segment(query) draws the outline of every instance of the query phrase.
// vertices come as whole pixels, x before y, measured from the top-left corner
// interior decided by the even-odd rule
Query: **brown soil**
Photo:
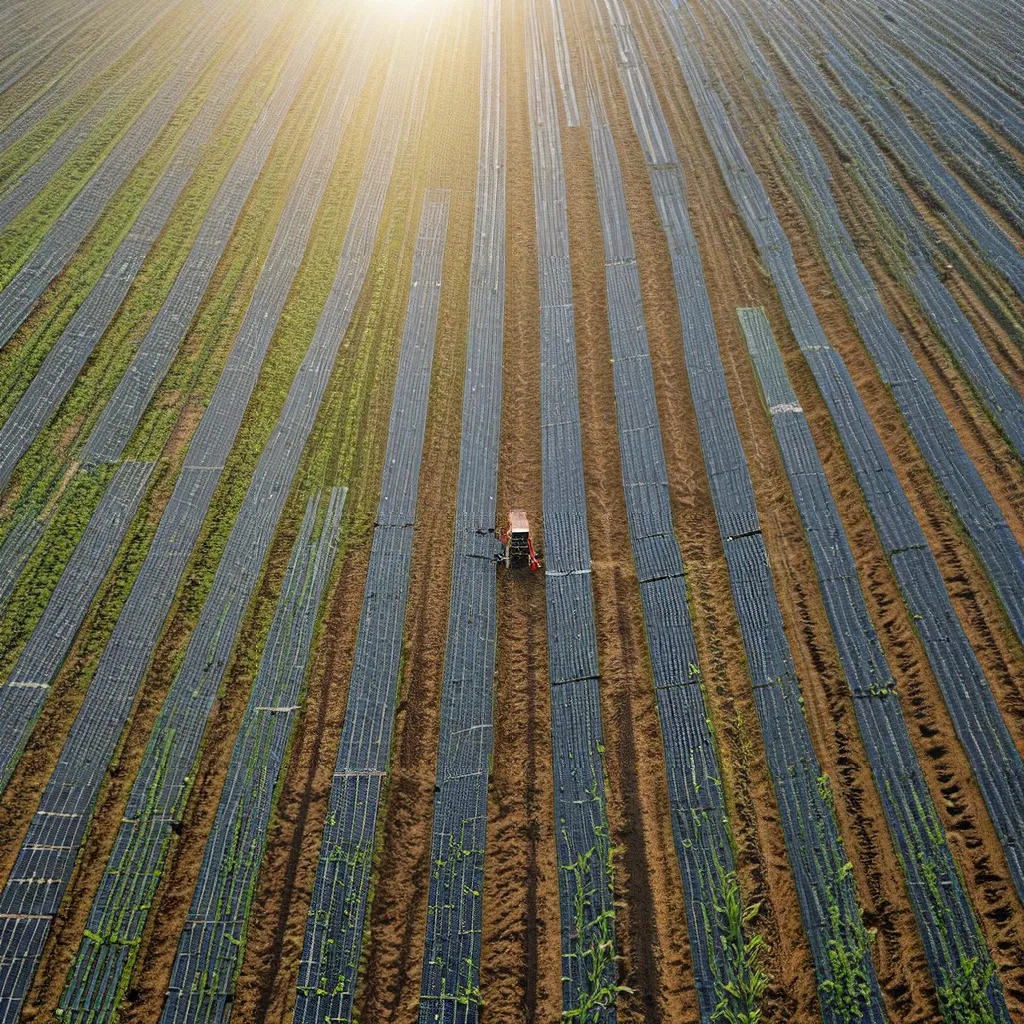
[[[121,742],[116,764],[101,795],[76,873],[48,941],[44,964],[24,1013],[25,1019],[49,1019],[56,1005],[99,881],[151,728],[192,631],[217,561],[205,551],[211,530],[208,525],[191,563],[187,584],[177,600]],[[29,748],[5,794],[0,834],[4,837],[3,861],[9,871],[46,779],[85,694],[86,684],[103,644],[96,639],[108,637],[120,606],[106,608],[102,593],[81,634],[90,642],[83,652],[78,644],[67,661],[43,710]],[[211,713],[213,727],[207,741],[222,759],[220,781],[205,761],[197,778],[196,794],[183,827],[187,867],[182,874],[194,884],[234,735],[252,677],[237,685],[235,678]],[[167,467],[148,500],[144,531],[138,527],[129,552],[138,564],[164,507],[205,400],[199,392],[176,393],[163,388],[153,405],[178,411],[161,455]],[[181,363],[190,365],[192,380],[210,364],[221,367],[235,332],[221,328],[197,344],[194,333],[182,346]],[[248,301],[273,231],[272,221],[232,287],[225,322],[237,325]],[[170,940],[176,912],[183,919],[192,890],[166,884],[160,893],[171,895],[166,917],[161,913],[155,941],[147,931],[140,964],[146,963],[150,941],[171,945],[164,958],[173,956],[178,930]],[[130,1017],[135,997],[144,999],[143,1017],[158,1017],[170,960],[160,989],[158,973],[145,973],[143,983],[130,991],[126,1012]],[[287,526],[272,553],[264,589],[276,597],[287,560],[289,539]],[[281,193],[276,202],[274,222],[301,162],[301,151],[289,153],[272,183]],[[297,101],[297,126],[304,128],[322,90],[313,74],[313,88],[306,88]],[[226,255],[211,287],[212,294],[230,256]],[[168,866],[177,870],[178,862],[172,857]],[[117,566],[107,582],[116,578]],[[150,929],[159,916],[153,914]]]
[[[970,780],[970,769],[957,745],[941,697],[883,557],[859,493],[813,381],[801,358],[791,352],[786,361],[807,414],[862,571],[862,583],[892,666],[907,698],[905,704],[919,755],[966,878],[1014,1007],[1021,963],[1019,907],[983,805]],[[730,89],[745,100],[747,140],[762,142],[749,151],[770,193],[797,254],[799,269],[832,343],[840,350],[880,431],[942,568],[956,606],[1020,743],[1020,696],[1014,684],[1020,654],[982,572],[934,484],[863,347],[840,312],[821,257],[765,147],[768,114],[759,114],[740,84],[738,66],[724,44],[715,48]],[[882,272],[870,249],[872,236],[862,229],[857,240],[868,245],[868,264],[882,285],[882,295],[960,433],[968,450],[1015,529],[1019,531],[1019,473],[1001,438],[994,434],[912,304]],[[867,216],[854,204],[859,195],[853,187],[841,190],[844,217]],[[841,164],[831,147],[822,147],[837,174]],[[781,342],[780,318],[768,311]],[[914,1004],[915,1014],[933,1012]]]
[[[341,552],[314,647],[305,706],[296,726],[254,904],[233,1014],[240,1021],[288,1022],[356,643],[411,263],[424,188],[453,191],[389,783],[383,808],[357,1009],[372,1024],[415,1020],[421,979],[475,211],[481,6],[438,8],[431,35],[425,11],[416,115],[401,145],[372,267],[212,718],[191,799],[158,894],[121,1019],[131,1024],[155,1023],[306,492],[342,482],[350,487]],[[625,518],[604,288],[604,259],[587,132],[584,54],[597,65],[628,192],[676,527],[737,853],[739,883],[747,901],[761,905],[754,924],[770,943],[766,1020],[807,1024],[821,1016],[695,425],[670,265],[640,148],[592,0],[562,0],[582,127],[562,123],[585,470],[601,680],[607,807],[614,853],[621,1024],[666,1024],[697,1019],[682,887],[674,848],[659,720]],[[861,582],[897,681],[914,744],[1001,977],[1012,1016],[1024,1019],[1024,908],[822,398],[727,190],[653,7],[626,0],[682,160],[732,404],[749,463],[784,622],[804,694],[813,745],[830,776],[867,926],[878,930],[872,951],[891,1019],[923,1024],[939,1018],[914,921],[786,479],[734,311],[738,305],[764,305],[807,417],[859,565]],[[483,894],[482,1022],[547,1024],[562,1012],[544,574],[499,574],[493,756]],[[716,62],[737,103],[750,155],[792,243],[795,261],[829,340],[844,357],[930,542],[958,612],[1019,746],[1024,751],[1024,657],[980,565],[857,335],[782,169],[771,112],[709,4],[697,6]],[[226,331],[192,331],[175,368],[188,369],[160,392],[142,432],[163,458],[125,548],[50,695],[29,746],[0,805],[0,871],[8,872],[123,598],[110,581],[134,571],[162,510],[227,345]],[[509,0],[501,6],[507,119],[507,283],[498,508],[528,508],[542,551],[538,286],[523,13],[534,0]],[[840,207],[888,310],[1017,537],[1024,543],[1024,471],[892,270],[877,220],[799,88],[764,48],[835,175]],[[52,931],[25,1020],[51,1020],[147,738],[200,610],[215,566],[220,525],[208,523],[119,751],[60,917]],[[948,283],[995,359],[1015,387],[1024,388],[1023,307],[929,209],[926,196],[913,202],[950,251]],[[334,274],[393,38],[375,60],[321,214],[319,253]],[[313,330],[299,295],[293,294],[268,360]],[[249,296],[270,235],[233,286],[228,321]],[[331,40],[288,139],[307,133]],[[558,88],[548,4],[536,0],[551,72]],[[84,419],[55,434],[56,451],[69,452]],[[273,187],[291,184],[300,156],[283,159]],[[231,463],[219,492],[223,499],[249,463]],[[249,413],[275,401],[273,381]]]
[[[514,1020],[540,1024],[559,1018],[561,1007],[560,933],[555,835],[544,580],[541,573],[520,576],[498,573],[498,634],[495,688],[493,769],[488,798],[487,859],[484,877],[483,942],[480,988],[484,1005],[481,1018],[491,1024]],[[524,3],[504,4],[502,22],[507,146],[506,215],[506,294],[503,352],[502,445],[499,463],[498,508],[526,507],[543,551],[541,483],[540,397],[535,368],[540,364],[536,239],[526,77]]]
[[[570,32],[575,47],[573,73],[583,125],[562,130],[572,261],[580,406],[598,644],[609,823],[615,855],[615,893],[622,905],[617,920],[621,983],[629,989],[619,1000],[619,1020],[655,1023],[694,1019],[697,1001],[691,986],[685,908],[673,841],[662,739],[647,653],[639,589],[633,571],[619,456],[610,343],[607,320],[604,256],[586,117],[583,57],[579,32]],[[547,54],[554,55],[553,37],[547,42]]]
[[[366,1020],[396,1023],[416,1019],[426,927],[442,673],[449,606],[452,531],[458,476],[468,306],[467,301],[475,210],[480,20],[475,17],[445,20],[437,64],[437,73],[428,108],[429,126],[438,124],[438,112],[457,96],[455,111],[446,114],[440,138],[428,129],[424,173],[417,175],[417,187],[451,188],[444,285],[437,336],[428,428],[424,446],[403,658],[402,698],[398,708],[378,877],[382,880],[375,892],[365,949],[368,965],[360,1010]]]

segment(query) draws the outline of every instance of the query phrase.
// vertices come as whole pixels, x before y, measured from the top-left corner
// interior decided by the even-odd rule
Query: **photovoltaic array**
[[[131,363],[103,410],[83,450],[80,461],[87,467],[115,461],[120,458],[145,410],[174,359],[245,205],[305,75],[317,35],[313,29],[302,36],[288,57],[277,84],[213,200],[190,251],[164,303],[138,347]]]
[[[428,191],[424,198],[386,449],[383,476],[345,715],[300,971],[295,1020],[350,1019],[368,905],[377,827],[389,765],[398,691],[422,448],[425,430],[450,197],[443,191]],[[397,134],[401,118],[381,127]]]
[[[419,1014],[420,1024],[475,1024],[479,1015],[479,978],[482,938],[482,899],[488,791],[493,742],[493,686],[497,624],[495,521],[501,408],[503,322],[505,302],[505,118],[500,7],[497,0],[488,0],[484,10],[480,87],[480,129],[475,224],[470,278],[469,317],[447,639],[442,683],[440,733],[433,814],[427,920]]]
[[[814,561],[819,584],[840,660],[853,696],[857,720],[887,821],[903,867],[930,969],[943,1010],[968,1006],[981,1017],[1005,1022],[1010,1019],[990,955],[984,943],[911,742],[897,690],[860,587],[853,555],[797,396],[791,386],[763,309],[740,309],[740,319]]]
[[[123,975],[129,970],[175,826],[186,804],[207,717],[226,671],[237,633],[260,573],[323,396],[361,284],[361,275],[351,276],[351,262],[365,269],[389,176],[373,173],[368,226],[363,223],[358,206],[348,233],[360,245],[343,247],[336,283],[273,431],[260,459],[222,555],[213,584],[179,670],[155,724],[101,886],[93,905],[61,1006],[68,1017],[106,1011],[124,989]]]
[[[168,166],[136,218],[134,224],[50,351],[8,419],[0,427],[0,485],[7,485],[22,458],[62,403],[120,308],[143,263],[165,227],[175,205],[196,171],[196,167],[237,89],[247,65],[255,55],[270,25],[260,18],[220,75],[181,139]],[[3,553],[12,542],[9,536],[0,549]]]
[[[68,263],[111,199],[168,122],[181,102],[200,77],[223,40],[221,32],[232,10],[228,5],[218,6],[212,21],[198,25],[184,47],[186,56],[143,112],[60,216],[31,255],[27,254],[24,262],[0,293],[0,346],[6,345],[47,287]]]
[[[855,889],[824,774],[812,744],[755,503],[752,482],[731,406],[699,252],[688,214],[682,174],[665,118],[635,41],[629,15],[621,4],[609,3],[607,12],[634,127],[643,147],[660,216],[668,240],[681,322],[685,357],[706,472],[740,626],[766,752],[806,934],[811,947],[824,1019],[829,1022],[847,1020],[852,1010],[864,1021],[884,1021],[885,1015]]]
[[[29,640],[0,690],[0,791],[6,788],[42,705],[70,649],[92,601],[111,566],[137,510],[153,468],[153,463],[126,461],[120,465],[83,534]]]
[[[703,100],[697,104],[728,186],[732,189],[777,290],[792,331],[817,383],[854,472],[907,607],[914,616],[915,625],[997,831],[1018,893],[1024,893],[1021,856],[1024,849],[1020,817],[1014,810],[1024,798],[1024,764],[998,708],[988,682],[951,603],[942,575],[890,460],[843,360],[829,342],[798,274],[791,248],[763,186],[753,171],[720,98],[694,64],[695,50],[678,36],[680,55],[695,94]],[[858,305],[870,303],[870,295],[864,295]],[[979,515],[988,506],[979,502]]]
[[[248,920],[260,865],[264,855],[278,782],[301,701],[319,609],[337,551],[338,535],[347,492],[335,487],[319,522],[321,495],[311,496],[295,543],[256,678],[237,737],[187,919],[182,932],[161,1017],[162,1024],[182,1022],[226,1022],[230,1017],[236,981],[246,943]]]
[[[743,1000],[736,987],[743,971],[727,917],[725,888],[734,867],[721,775],[688,604],[685,570],[673,526],[666,465],[644,318],[639,273],[622,177],[612,134],[595,76],[590,75],[587,90],[592,154],[604,242],[606,286],[622,476],[634,565],[640,588],[646,635],[664,745],[676,853],[683,882],[695,982],[701,1015],[709,1021],[722,1002],[743,1013]]]
[[[1024,705],[1016,683],[1024,657],[1024,58],[1018,0],[536,0],[365,4],[336,0],[8,0],[0,6],[0,830],[0,1021],[227,1023],[232,1017],[343,1024],[415,1014],[419,1023],[669,1021],[1008,1024],[1020,1016],[1024,885]],[[526,509],[543,570],[544,613],[524,631],[524,613],[498,531],[532,473],[542,506]],[[546,652],[548,693],[494,690]],[[444,644],[441,680],[416,677]],[[448,607],[409,608],[412,582],[425,596]],[[425,517],[451,505],[453,520],[423,531]],[[393,885],[394,843],[410,876]]]
[[[1024,639],[1024,554],[924,376],[886,312],[868,272],[859,258],[834,202],[819,161],[811,164],[809,188],[815,197],[806,204],[831,272],[864,342],[898,404],[911,433],[973,543],[1019,637]],[[1022,417],[1024,406],[1012,389],[1001,389],[1007,417]],[[782,235],[782,229],[775,218],[757,231],[766,246],[768,234]],[[985,380],[993,380],[998,394],[1001,375],[985,354],[981,361],[988,371]],[[722,103],[708,75],[702,92],[710,104]],[[772,280],[790,271],[775,256]],[[751,202],[767,203],[763,188],[753,192]],[[698,44],[695,38],[681,53],[694,54]],[[685,65],[700,74],[691,58]],[[1024,258],[1017,256],[1024,271]],[[801,302],[798,295],[789,301]],[[822,387],[827,400],[829,389]]]
[[[62,133],[47,150],[29,165],[0,201],[0,230],[6,227],[36,198],[75,150],[85,142],[105,117],[146,85],[153,72],[153,60],[160,60],[155,52],[148,52],[105,90],[100,99]],[[85,73],[86,80],[109,63],[111,55],[119,53],[145,31],[151,29],[153,13],[143,9],[119,32],[108,38],[105,46],[97,48],[76,70]],[[66,88],[49,90],[31,108],[33,117],[26,118],[26,127],[46,113],[53,102],[65,93]],[[168,57],[180,60],[183,53],[180,40]],[[9,128],[0,133],[0,151],[7,147],[3,140],[13,134]],[[11,127],[17,129],[17,120]],[[50,103],[44,102],[49,95]]]
[[[307,205],[318,187],[308,180],[310,189],[296,194],[296,204],[279,232],[247,316],[210,403],[194,435],[182,469],[135,582],[97,666],[83,704],[65,742],[61,758],[50,777],[19,856],[0,897],[0,918],[14,954],[0,964],[0,990],[6,991],[6,978],[11,978],[10,1014],[15,1015],[42,952],[43,943],[67,888],[98,794],[214,495],[297,266],[289,243],[308,236],[315,210]],[[289,419],[295,422],[295,438],[280,433],[276,447],[285,451],[267,462],[264,485],[282,503],[288,492],[279,489],[302,453],[289,445],[311,427],[308,381],[318,381],[322,392],[340,337],[329,337],[326,328],[318,346],[312,345],[295,384]],[[322,140],[326,148],[312,147],[308,173],[324,178],[336,154],[351,94],[339,95],[340,106],[329,111],[337,119]],[[359,88],[370,54],[357,48],[351,77],[337,84]],[[261,492],[252,495],[252,526],[262,530],[265,544],[273,534],[262,523]],[[232,570],[225,568],[225,587],[230,590]]]
[[[543,505],[552,747],[561,924],[563,1013],[610,1024],[616,1020],[614,984],[617,978],[612,860],[606,808],[598,660],[578,396],[577,363],[564,170],[555,96],[535,3],[526,9],[528,98],[530,102],[540,306],[540,381]]]

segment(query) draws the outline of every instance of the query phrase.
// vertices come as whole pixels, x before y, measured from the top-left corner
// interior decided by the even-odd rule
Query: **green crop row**
[[[184,400],[204,409],[221,373],[231,343],[240,327],[257,277],[268,252],[279,216],[305,153],[299,140],[309,133],[320,90],[316,85],[312,95],[307,91],[298,101],[305,113],[291,118],[247,207],[189,335],[187,351],[174,364],[142,420],[128,451],[130,457],[144,458],[159,450],[178,420]],[[283,322],[275,333],[211,504],[218,514],[209,516],[197,543],[179,599],[179,609],[192,618],[198,616],[212,582],[222,552],[247,491],[260,454],[273,429],[311,337],[300,337],[283,329]],[[240,656],[255,663],[258,650],[251,645],[239,645]],[[295,286],[285,308],[305,299]],[[272,607],[265,623],[268,630]]]
[[[84,524],[97,504],[103,488],[98,485],[80,496],[78,487],[54,499],[69,465],[75,440],[85,436],[134,354],[134,344],[159,308],[187,254],[211,198],[255,118],[275,71],[271,64],[256,77],[229,117],[135,284],[119,314],[53,423],[43,432],[21,462],[18,475],[22,483],[17,506],[40,514],[51,503],[59,515],[69,502]],[[168,378],[171,388],[186,384],[180,391],[162,387],[146,420],[145,442],[132,442],[144,458],[163,459],[162,482],[176,472],[184,451],[166,451],[166,443],[183,408],[190,399],[205,402],[214,387],[230,342],[240,325],[255,278],[270,243],[282,200],[298,167],[301,151],[286,143],[280,146],[268,170],[269,185],[254,195],[200,311],[186,347],[198,350],[186,352],[174,365]],[[33,613],[37,619],[72,549],[58,545],[53,570],[34,591]],[[17,645],[27,639],[31,618],[23,615],[17,623]],[[231,508],[237,509],[244,491],[244,484]],[[300,116],[293,131],[301,128],[303,120]],[[91,476],[80,472],[74,479]],[[212,553],[216,565],[219,549]]]
[[[332,283],[354,193],[353,176],[358,180],[360,164],[346,157],[349,148],[344,146],[316,220],[307,250],[280,319],[212,503],[220,514],[209,518],[197,546],[179,604],[190,616],[198,616],[238,509],[244,499],[254,467],[284,405],[285,398],[314,333]],[[228,678],[239,672],[252,678],[272,620],[275,601],[258,592],[240,633],[247,641],[238,644]],[[277,197],[283,204],[289,187],[277,178],[284,170],[273,156],[265,173],[266,182],[279,181],[254,198],[236,236],[248,240],[250,230],[263,230],[268,245],[276,219],[261,208],[262,198]],[[300,489],[294,488],[277,529],[280,537],[293,535],[304,504],[297,496]],[[155,420],[162,417],[159,394],[133,444],[141,449],[153,443]],[[218,313],[213,302],[200,315],[193,333],[200,337],[205,330],[219,330]],[[221,365],[203,368],[203,394],[212,388]],[[309,73],[319,91],[329,73],[326,67]],[[163,393],[175,387],[177,368],[173,366]],[[323,408],[312,437],[316,439],[326,417]],[[348,516],[346,512],[340,544],[346,543]],[[296,171],[302,153],[291,148]],[[273,565],[277,542],[268,561]],[[313,110],[313,102],[299,101]],[[254,262],[261,265],[262,255]]]
[[[69,483],[64,500],[59,503],[44,533],[25,565],[0,624],[0,651],[5,652],[0,664],[0,678],[5,677],[21,648],[40,618],[65,566],[87,526],[92,511],[98,502],[112,474],[108,469],[94,474],[79,474]]]
[[[138,62],[153,60],[153,53],[165,48],[161,40],[162,34],[179,35],[186,32],[194,13],[190,11],[187,17],[182,11],[173,13],[148,30],[134,45],[76,93],[70,96],[33,126],[19,139],[0,154],[0,194],[7,194],[19,176],[48,151],[51,144],[86,113],[109,87],[113,86],[131,71]]]
[[[87,58],[108,37],[114,26],[122,24],[130,12],[131,2],[112,4],[79,24],[79,29],[70,39],[66,38],[58,42],[59,36],[48,41],[56,44],[56,48],[46,53],[46,44],[41,48],[34,46],[35,41],[24,40],[26,50],[33,51],[34,64],[27,67],[24,52],[14,52],[0,62],[0,81],[13,74],[16,78],[0,96],[0,122],[4,127],[60,77],[60,72],[79,60]],[[36,30],[50,27],[40,24]]]
[[[601,788],[595,776],[587,790],[588,799],[595,808],[594,817],[597,823],[594,829],[593,845],[567,864],[560,864],[559,868],[571,877],[574,919],[572,925],[573,949],[567,956],[583,966],[585,977],[575,1006],[563,1008],[561,1020],[575,1024],[599,1024],[605,1017],[605,1010],[614,1006],[620,993],[632,992],[617,981],[619,957],[616,952],[615,933],[614,869],[613,852],[608,834],[607,813]],[[562,822],[563,843],[571,850],[572,842]],[[602,880],[607,892],[599,892],[600,883],[593,884],[591,880],[595,875]],[[563,934],[567,925],[562,922]]]
[[[956,863],[946,855],[946,838],[934,805],[930,800],[922,801],[917,793],[913,793],[913,806],[905,807],[896,797],[886,782],[886,795],[894,813],[900,818],[903,832],[908,836],[912,854],[916,859],[925,881],[925,889],[914,894],[908,894],[918,913],[936,925],[929,929],[933,940],[939,943],[944,961],[958,965],[953,972],[943,977],[937,988],[937,997],[946,1024],[997,1024],[987,992],[995,967],[988,955],[982,956],[964,948],[953,931],[953,946],[944,923],[955,911],[947,905],[939,879],[947,871],[947,863]],[[897,853],[901,867],[906,877],[906,866],[903,856]],[[986,949],[982,941],[979,948]]]
[[[7,284],[35,250],[53,224],[85,186],[134,122],[164,81],[172,65],[169,59],[157,63],[138,88],[124,99],[101,119],[85,141],[64,162],[39,193],[11,223],[0,238],[0,287]]]
[[[708,942],[714,943],[718,935],[721,959],[713,956],[711,961],[715,974],[715,993],[716,1003],[711,1019],[726,1024],[763,1024],[762,1002],[771,978],[763,965],[770,947],[760,934],[751,931],[750,927],[760,910],[760,903],[744,904],[736,871],[727,871],[716,861],[717,877],[714,883],[715,899],[713,906],[716,927],[712,928],[710,920],[704,923]],[[724,963],[724,970],[719,968],[719,962]]]
[[[304,340],[279,327],[274,340],[214,501],[219,513],[208,522],[189,567],[188,580],[179,597],[176,618],[192,620],[205,599],[236,511],[246,492],[253,467],[274,424],[319,314],[319,308],[311,318],[311,328]],[[223,307],[218,304],[217,295],[230,304],[229,283],[237,279],[236,269],[254,273],[261,265],[281,209],[267,207],[284,203],[303,154],[300,147],[281,143],[279,155],[273,158],[239,228],[231,250],[249,255],[247,268],[236,268],[234,263],[222,264],[217,276],[222,278],[221,289],[205,302],[190,339],[193,348],[207,349],[211,343],[201,338],[207,319],[210,333],[224,332]],[[237,644],[237,662],[234,656],[225,679],[255,667],[264,646],[275,602],[258,600],[241,627],[247,642]],[[174,369],[160,392],[170,394],[185,385],[205,394],[215,385],[222,361],[211,357],[210,361],[183,362]],[[159,398],[132,444],[138,451],[147,451],[161,432],[155,428],[162,417]],[[299,287],[294,289],[287,305],[292,308],[308,306],[309,295],[301,291],[302,269]],[[322,272],[323,265],[310,253],[302,267],[312,273]],[[232,336],[245,306],[241,305],[228,316]],[[184,653],[183,649],[170,655],[169,670],[176,673]],[[291,128],[300,135],[312,127],[297,116]],[[312,97],[302,102],[313,111],[316,105]],[[314,88],[317,98],[322,91],[322,79]],[[252,290],[247,286],[237,292],[244,297]],[[324,231],[324,240],[330,240],[331,231]]]
[[[19,467],[22,500],[47,500],[55,478],[69,462],[76,439],[85,436],[134,354],[134,348],[152,322],[185,259],[212,198],[257,115],[273,71],[267,67],[240,96],[178,202],[165,229],[136,278],[123,305],[52,424],[40,436]],[[76,258],[40,304],[45,307],[52,294],[52,307],[38,309],[30,326],[35,328],[26,347],[33,349],[31,362],[40,361],[59,335],[104,268],[138,212],[137,201],[149,193],[159,167],[141,168],[125,186],[131,195],[115,197],[115,204],[83,245],[83,268]],[[159,143],[160,153],[151,155],[162,166],[178,138]],[[183,117],[190,117],[204,96],[194,94]],[[28,378],[33,366],[27,365],[19,376]]]
[[[199,84],[193,89],[135,170],[114,197],[67,267],[45,293],[19,332],[0,353],[0,372],[5,382],[5,392],[0,403],[0,415],[7,417],[48,353],[106,267],[129,230],[166,167],[176,147],[207,96],[229,50],[222,50],[221,60],[215,61]],[[254,98],[247,87],[238,98],[210,145],[192,180],[177,205],[162,238],[143,267],[113,327],[103,342],[109,342],[119,321],[131,324],[122,336],[135,341],[154,314],[170,282],[164,282],[164,292],[139,300],[138,293],[154,275],[173,275],[184,256],[200,221],[195,212],[205,209],[234,152],[255,118]],[[169,245],[184,246],[177,264],[166,258],[157,263],[158,254]],[[142,321],[137,326],[126,316],[129,310]],[[95,403],[90,399],[85,408],[95,411]],[[94,354],[93,363],[102,357]]]

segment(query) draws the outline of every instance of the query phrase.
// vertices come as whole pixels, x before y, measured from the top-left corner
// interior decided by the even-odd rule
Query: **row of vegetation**
[[[102,494],[102,487],[78,482],[90,474],[78,473],[64,492],[60,488],[74,471],[74,456],[134,356],[136,345],[152,321],[170,289],[218,187],[257,116],[276,75],[279,57],[266,62],[238,98],[137,278],[122,307],[59,412],[22,459],[4,503],[21,515],[53,516],[58,523],[67,518],[62,508],[71,506],[79,535]],[[294,144],[301,126],[289,128],[289,143],[279,145],[251,199],[180,354],[143,421],[145,443],[134,442],[127,456],[161,461],[155,481],[174,479],[185,449],[181,443],[168,449],[180,417],[191,406],[206,404],[242,318],[275,222],[273,215],[302,159]],[[27,326],[36,360],[44,357],[36,351],[54,343],[106,263],[96,255],[101,246],[108,258],[127,230],[178,137],[206,93],[200,86],[167,132],[173,138],[158,140],[159,153],[148,154],[146,162],[129,180],[82,249],[89,257],[85,268],[77,257],[47,293],[41,306],[58,306],[60,313],[47,320],[50,308],[37,309]],[[45,537],[38,547],[55,553],[45,577],[24,571],[10,603],[19,608],[13,645],[20,646],[38,619],[73,548],[63,543],[54,549]]]

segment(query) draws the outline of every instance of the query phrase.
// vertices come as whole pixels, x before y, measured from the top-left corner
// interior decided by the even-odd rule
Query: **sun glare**
[[[382,14],[403,16],[412,14],[433,5],[439,5],[442,0],[371,0],[370,6],[379,10]]]

